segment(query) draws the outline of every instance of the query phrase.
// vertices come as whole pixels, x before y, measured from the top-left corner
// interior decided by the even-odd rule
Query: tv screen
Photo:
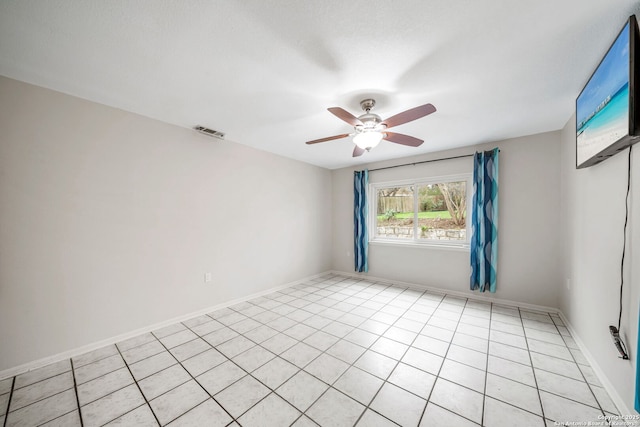
[[[635,97],[634,91],[636,86],[635,65],[638,31],[635,16],[631,16],[594,72],[576,100],[576,168],[583,168],[596,164],[622,150],[635,141],[636,137]]]

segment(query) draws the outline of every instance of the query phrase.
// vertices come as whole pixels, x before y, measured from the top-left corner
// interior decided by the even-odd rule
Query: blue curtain
[[[367,222],[367,210],[368,212],[367,201],[368,170],[354,172],[354,250],[355,272],[368,272],[368,263],[367,259],[368,251],[368,238],[366,220]]]
[[[474,290],[495,292],[496,288],[497,275],[498,225],[498,158],[499,148],[490,151],[474,153],[474,169],[472,215],[472,229],[470,249],[471,261],[471,268],[470,289]]]

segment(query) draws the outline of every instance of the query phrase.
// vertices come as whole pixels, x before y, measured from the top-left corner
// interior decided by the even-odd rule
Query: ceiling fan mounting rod
[[[365,99],[360,102],[360,104],[361,108],[367,113],[375,106],[376,102],[374,99]]]
[[[386,126],[381,126],[382,118],[378,115],[369,111],[374,107],[376,103],[374,99],[365,99],[360,102],[361,108],[366,112],[357,118],[361,122],[354,127],[357,133],[379,131],[383,130]]]

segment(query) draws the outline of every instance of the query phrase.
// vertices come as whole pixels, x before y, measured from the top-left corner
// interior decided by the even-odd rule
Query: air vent
[[[203,134],[221,139],[224,139],[225,135],[223,132],[218,131],[198,125],[194,127],[195,130]]]

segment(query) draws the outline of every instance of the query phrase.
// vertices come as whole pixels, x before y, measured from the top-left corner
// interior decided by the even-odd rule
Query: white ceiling
[[[311,1],[279,0],[75,0],[0,0],[0,74],[188,128],[200,124],[227,133],[226,139],[331,169],[560,129],[573,113],[576,96],[630,14],[638,12],[637,0],[474,0],[358,1],[336,0]],[[379,102],[374,111],[384,118],[430,101],[439,111],[419,120],[393,129],[425,140],[419,149],[383,142],[377,148],[357,159],[351,157],[353,145],[349,138],[307,147],[304,141],[349,132],[353,129],[325,109],[337,105],[359,116],[359,100],[372,96]]]

